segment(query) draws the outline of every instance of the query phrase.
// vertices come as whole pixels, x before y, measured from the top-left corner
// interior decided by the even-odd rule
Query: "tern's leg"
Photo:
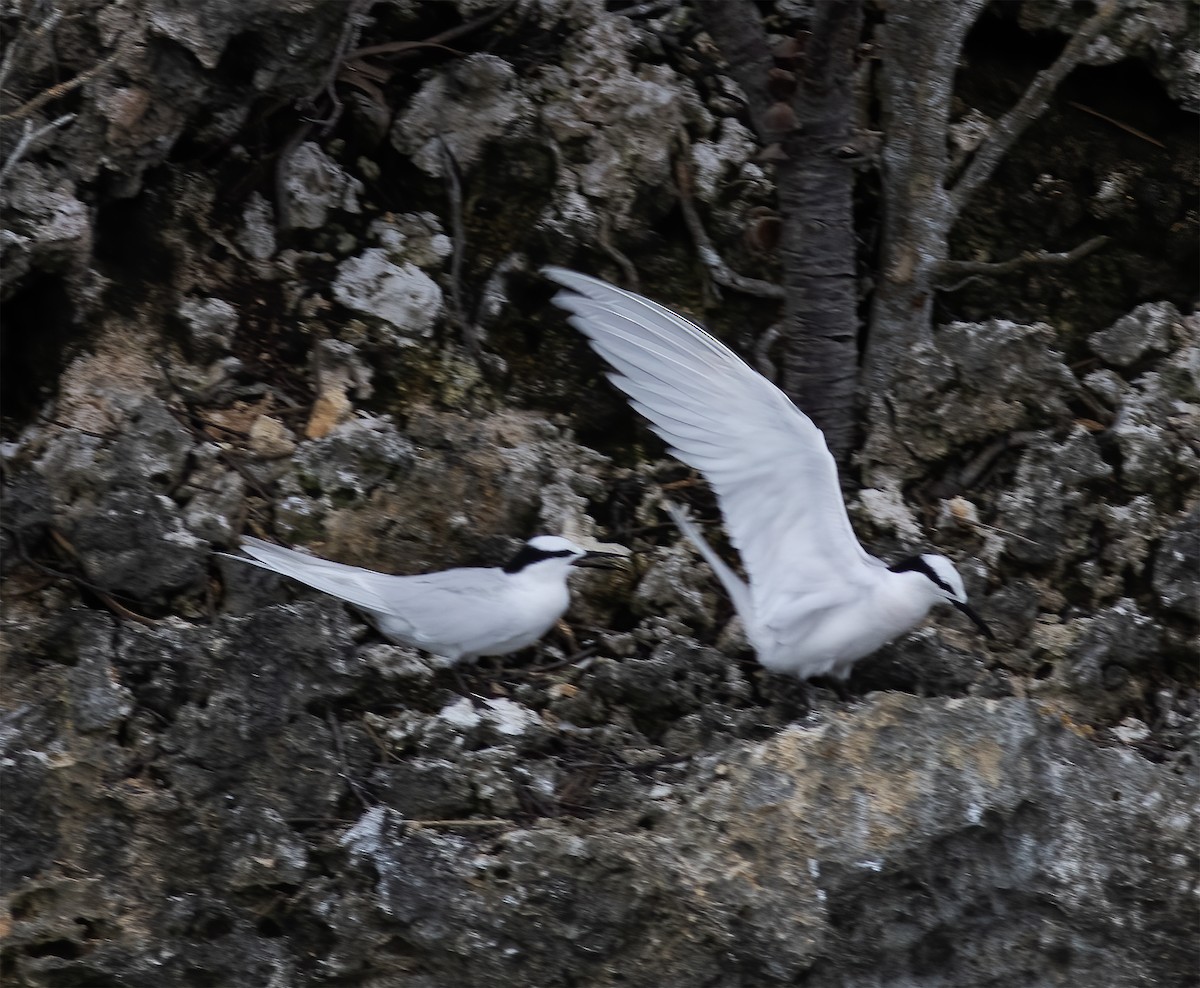
[[[451,669],[460,693],[472,701],[473,706],[479,707],[488,699],[469,685],[460,670],[460,666],[456,663]]]

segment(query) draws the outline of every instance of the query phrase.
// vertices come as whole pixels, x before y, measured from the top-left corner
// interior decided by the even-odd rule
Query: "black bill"
[[[994,640],[995,636],[988,626],[973,608],[967,603],[956,601],[951,601],[955,607],[967,616],[977,627],[983,635],[990,639]]]
[[[622,563],[618,561],[626,558],[625,554],[597,551],[588,551],[584,556],[574,561],[574,565],[580,567],[602,569],[618,569]]]

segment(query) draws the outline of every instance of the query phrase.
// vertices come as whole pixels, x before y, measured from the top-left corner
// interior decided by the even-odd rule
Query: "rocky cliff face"
[[[1197,679],[1194,644],[1200,612],[1200,330],[1193,304],[1197,207],[1195,13],[1182,5],[1129,6],[955,234],[960,257],[994,260],[1109,235],[1110,245],[1071,266],[1033,265],[945,293],[929,344],[906,354],[890,422],[873,422],[849,485],[858,533],[883,557],[934,543],[961,562],[974,602],[999,634],[991,645],[946,615],[860,664],[843,695],[766,674],[746,651],[710,576],[657,510],[659,484],[708,512],[712,502],[642,429],[604,381],[597,360],[552,310],[536,268],[550,261],[592,269],[694,315],[766,367],[773,302],[710,285],[678,209],[677,163],[714,244],[736,269],[769,278],[772,175],[741,115],[738,95],[685,7],[592,3],[59,2],[3,9],[4,368],[2,968],[5,984],[40,986],[277,985],[1184,985],[1195,984]],[[553,633],[540,651],[456,674],[430,658],[384,643],[340,603],[217,556],[246,529],[378,570],[409,572],[500,560],[525,536],[547,531],[626,542],[636,553],[627,571],[576,577],[572,640]],[[1078,23],[1074,5],[1039,1],[987,11],[968,41],[955,132],[966,146]],[[805,7],[777,3],[778,31]]]

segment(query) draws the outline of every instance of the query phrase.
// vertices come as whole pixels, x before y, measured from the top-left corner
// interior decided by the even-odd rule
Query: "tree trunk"
[[[853,143],[854,57],[862,26],[862,0],[830,0],[818,6],[800,65],[794,97],[774,103],[767,81],[774,62],[757,8],[749,1],[699,4],[698,12],[748,99],[751,119],[764,144],[779,144],[788,157],[779,164],[776,177],[783,231],[780,256],[785,299],[782,327],[784,354],[781,388],[820,426],[837,460],[844,461],[855,444],[858,352],[855,271],[856,246],[853,222],[853,166],[843,149]],[[795,124],[781,126],[776,112],[781,103],[792,111]]]
[[[777,175],[780,210],[784,219],[781,246],[786,325],[792,330],[785,336],[782,387],[824,432],[835,457],[842,462],[856,446],[858,373],[856,263],[856,241],[853,217],[854,166],[848,148],[853,146],[855,57],[862,26],[862,9],[859,0],[823,3],[818,7],[794,104],[799,129],[783,141],[789,159],[780,164]]]
[[[946,142],[957,59],[964,37],[984,5],[983,0],[947,4],[941,0],[907,0],[889,7],[883,33],[879,87],[882,110],[881,128],[887,137],[882,156],[883,186],[883,231],[878,282],[871,309],[870,330],[864,362],[864,384],[868,396],[880,396],[890,384],[890,371],[902,355],[930,334],[936,269],[948,254],[948,235],[956,214],[945,184],[948,161]]]

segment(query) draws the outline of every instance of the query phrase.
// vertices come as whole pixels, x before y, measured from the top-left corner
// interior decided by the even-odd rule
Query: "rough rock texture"
[[[838,691],[767,674],[752,658],[727,600],[660,511],[660,486],[709,522],[713,501],[632,417],[534,273],[553,260],[626,282],[701,320],[766,370],[776,306],[709,281],[677,204],[689,195],[717,251],[741,273],[772,276],[774,167],[747,128],[742,99],[686,6],[550,0],[356,3],[12,1],[1,9],[0,269],[4,307],[0,659],[0,982],[23,986],[693,986],[1182,986],[1196,984],[1200,402],[1200,324],[1193,310],[1197,205],[1195,9],[1124,0],[1112,29],[1089,50],[1086,73],[1014,150],[955,234],[959,258],[1002,258],[1107,234],[1112,242],[1077,265],[1035,265],[942,294],[927,345],[904,355],[892,408],[869,431],[845,485],[859,535],[886,559],[933,543],[955,558],[995,643],[950,612],[863,661]],[[245,531],[391,573],[498,562],[537,531],[624,542],[636,551],[625,569],[575,575],[570,628],[495,666],[461,667],[388,644],[341,603],[222,556]],[[1066,0],[991,6],[971,36],[957,85],[954,155],[965,159],[1036,70],[1028,52],[1070,34],[1088,13]],[[883,204],[868,160],[859,192],[865,270]],[[806,30],[807,3],[759,4],[780,37]]]

